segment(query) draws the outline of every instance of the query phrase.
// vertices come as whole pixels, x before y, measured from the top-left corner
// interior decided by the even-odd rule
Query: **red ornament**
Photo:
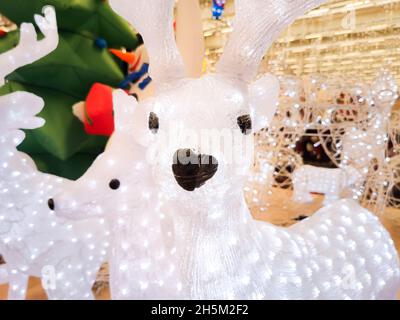
[[[93,135],[97,135],[110,136],[114,131],[113,103],[112,93],[113,89],[110,87],[99,83],[95,83],[92,87],[87,97],[86,101],[85,118],[84,125],[86,133]]]
[[[1,38],[5,37],[8,33],[4,30],[0,28],[0,38]]]

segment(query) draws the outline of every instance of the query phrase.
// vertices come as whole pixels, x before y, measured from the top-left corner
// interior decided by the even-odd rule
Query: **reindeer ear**
[[[268,127],[273,118],[276,111],[279,100],[280,86],[279,81],[276,76],[271,74],[267,74],[252,84],[249,89],[249,94],[250,106],[252,113],[252,122],[254,131],[256,132],[264,128]]]
[[[113,92],[113,104],[114,112],[115,132],[122,132],[133,133],[134,128],[134,112],[138,105],[137,101],[134,97],[130,96],[122,90],[119,89]]]

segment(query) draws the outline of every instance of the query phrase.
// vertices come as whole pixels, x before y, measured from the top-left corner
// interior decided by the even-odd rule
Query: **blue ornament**
[[[141,90],[143,90],[149,85],[152,80],[150,76],[149,76],[145,78],[138,86]]]
[[[137,83],[144,75],[148,73],[149,68],[149,64],[148,63],[144,63],[139,71],[134,72],[127,75],[124,80],[120,83],[119,87],[123,89],[125,89],[129,88],[130,83]],[[148,82],[147,84],[144,86],[147,86]]]
[[[108,46],[107,41],[103,38],[98,38],[96,39],[95,40],[95,44],[98,48],[103,49],[107,48]]]
[[[212,15],[214,19],[219,20],[223,14],[224,10],[225,2],[225,0],[213,0],[213,2]]]

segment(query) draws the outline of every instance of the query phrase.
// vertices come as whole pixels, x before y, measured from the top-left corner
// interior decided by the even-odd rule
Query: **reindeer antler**
[[[234,21],[233,32],[222,56],[217,66],[217,73],[226,74],[244,81],[249,82],[255,77],[263,56],[269,47],[282,31],[299,16],[327,1],[328,0],[235,0],[236,12],[236,16]]]
[[[173,11],[175,0],[110,0],[110,5],[115,11],[132,24],[132,25],[142,36],[149,54],[150,62],[150,74],[157,85],[185,77],[185,70],[183,61],[178,49],[174,38],[173,25]]]
[[[9,74],[20,67],[34,62],[49,54],[57,47],[59,38],[58,37],[56,14],[54,8],[49,6],[43,8],[44,17],[39,15],[35,15],[35,21],[45,38],[40,41],[38,41],[36,32],[34,26],[30,23],[22,23],[20,30],[20,41],[17,47],[5,53],[0,55],[0,85],[4,85],[4,78]]]

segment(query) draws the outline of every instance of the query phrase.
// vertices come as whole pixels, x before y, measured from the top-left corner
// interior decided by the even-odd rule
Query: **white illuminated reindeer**
[[[30,93],[24,92],[16,92],[0,97],[0,251],[5,259],[9,285],[9,299],[25,299],[28,277],[33,276],[42,277],[42,282],[50,299],[93,299],[91,290],[101,263],[105,261],[108,248],[108,228],[103,220],[89,220],[73,223],[55,216],[48,207],[54,206],[48,199],[65,187],[69,182],[54,176],[39,172],[31,159],[25,154],[18,151],[17,147],[24,139],[24,133],[19,129],[33,129],[44,125],[44,120],[34,116],[45,106],[42,99]],[[0,82],[4,84],[4,76],[22,66],[33,62],[47,55],[57,47],[58,39],[56,16],[53,7],[47,7],[43,10],[44,16],[35,15],[36,23],[45,37],[38,41],[33,24],[22,24],[20,43],[15,49],[0,55]]]
[[[175,43],[171,26],[174,0],[110,0],[111,6],[131,23],[142,35],[150,56],[151,74],[157,88],[156,96],[139,104],[134,127],[137,141],[149,146],[154,176],[168,200],[169,212],[174,219],[176,243],[184,292],[187,298],[214,299],[245,299],[249,298],[270,299],[357,299],[394,298],[400,283],[399,261],[392,240],[376,217],[351,200],[342,200],[322,209],[310,218],[289,229],[285,229],[253,220],[244,200],[243,187],[252,159],[236,134],[246,134],[268,124],[268,114],[273,113],[273,105],[264,104],[261,109],[249,95],[252,80],[266,50],[283,29],[301,14],[325,1],[321,0],[237,0],[234,30],[217,67],[217,72],[198,79],[186,79],[183,63]],[[221,138],[222,142],[215,144],[206,143],[202,138],[210,139],[210,131],[212,139]],[[150,124],[147,135],[142,132]],[[259,98],[268,101],[261,93]]]
[[[397,255],[389,235],[374,216],[351,200],[340,201],[319,211],[311,218],[290,229],[285,229],[253,220],[244,201],[243,187],[251,162],[250,154],[234,159],[238,154],[246,151],[237,139],[238,134],[249,137],[249,130],[265,127],[274,112],[275,100],[266,94],[277,84],[273,77],[268,76],[249,86],[265,50],[282,29],[297,16],[324,1],[237,1],[237,15],[234,32],[215,74],[198,79],[185,79],[184,67],[173,38],[172,25],[173,0],[135,1],[113,0],[110,5],[134,25],[144,37],[151,60],[151,73],[157,88],[156,96],[139,104],[119,92],[115,97],[116,130],[106,151],[80,180],[55,197],[54,204],[58,214],[75,219],[96,215],[114,214],[111,266],[111,282],[113,298],[144,297],[175,297],[211,299],[236,298],[292,298],[305,299],[354,298],[394,298],[399,282],[399,268]],[[162,227],[168,220],[159,210],[158,186],[167,198],[169,215],[174,219],[175,237],[170,236],[171,229]],[[211,139],[221,133],[224,137],[225,150],[200,141],[199,136],[212,130]],[[174,273],[178,264],[180,275]],[[150,148],[141,148],[137,142]],[[149,164],[153,170],[153,176],[149,171]],[[179,260],[174,260],[175,251]]]

